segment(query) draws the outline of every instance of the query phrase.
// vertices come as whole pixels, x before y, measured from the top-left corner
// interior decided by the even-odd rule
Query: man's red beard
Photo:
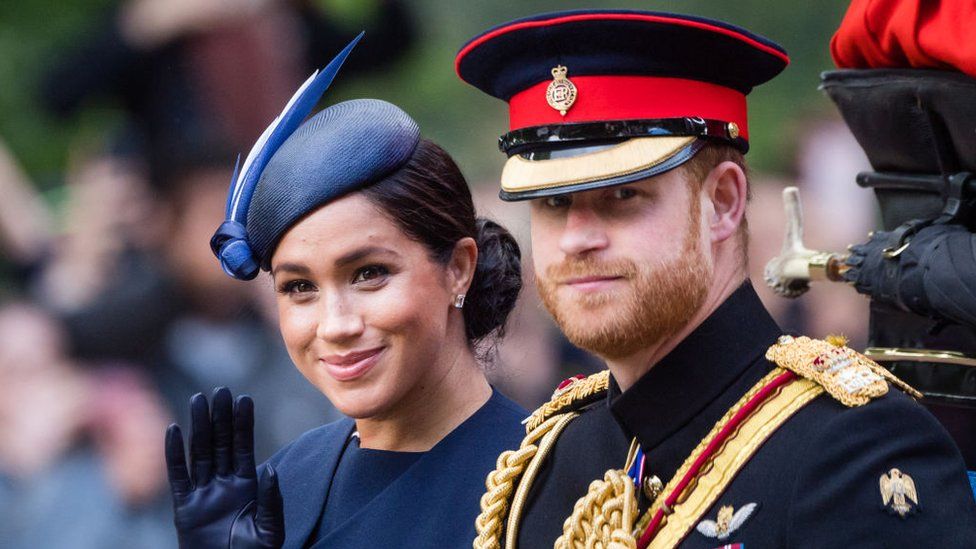
[[[630,259],[599,261],[588,258],[567,261],[548,267],[544,277],[536,275],[536,285],[544,304],[570,342],[607,360],[626,357],[676,334],[701,307],[707,295],[713,270],[702,253],[698,231],[699,211],[697,193],[693,193],[690,222],[681,253],[671,262],[655,265],[638,265]],[[620,289],[590,294],[573,292],[575,295],[558,294],[560,282],[589,276],[606,277],[621,277]]]

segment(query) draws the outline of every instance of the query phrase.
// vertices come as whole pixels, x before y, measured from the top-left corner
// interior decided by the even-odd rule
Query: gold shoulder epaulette
[[[609,371],[605,370],[587,377],[579,376],[565,380],[555,391],[550,400],[535,410],[526,421],[526,433],[530,432],[552,416],[561,413],[578,410],[602,397],[608,389],[609,383]]]
[[[830,336],[825,340],[812,339],[804,336],[798,337],[783,335],[767,351],[765,357],[779,366],[820,384],[827,393],[848,407],[861,406],[887,393],[889,382],[915,398],[922,398],[920,393],[875,362],[846,346],[846,338]]]

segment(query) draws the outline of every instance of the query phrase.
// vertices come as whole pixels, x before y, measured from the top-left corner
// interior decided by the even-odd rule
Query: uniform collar
[[[734,292],[696,329],[623,394],[612,377],[608,399],[613,416],[629,436],[636,436],[644,450],[655,447],[686,424],[732,385],[751,365],[757,361],[782,332],[761,303],[751,284],[748,280]]]

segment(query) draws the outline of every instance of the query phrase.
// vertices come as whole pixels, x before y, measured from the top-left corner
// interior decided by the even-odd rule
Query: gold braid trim
[[[514,549],[520,515],[529,490],[542,463],[561,432],[571,420],[578,416],[577,410],[601,396],[609,386],[609,371],[604,371],[582,379],[572,379],[568,385],[555,391],[550,401],[537,408],[526,420],[526,435],[518,449],[504,452],[498,457],[495,468],[486,478],[486,492],[481,499],[481,511],[475,521],[477,536],[473,543],[474,549],[500,549],[502,534],[508,518],[506,545],[508,549]]]
[[[503,529],[509,509],[511,498],[522,475],[538,455],[540,445],[548,447],[546,435],[552,432],[556,436],[568,422],[578,414],[568,413],[551,417],[530,431],[523,440],[518,449],[505,451],[497,458],[496,469],[489,473],[486,479],[486,491],[482,496],[480,501],[481,511],[475,521],[477,536],[473,543],[474,549],[499,549]],[[542,438],[542,443],[536,444]]]
[[[638,507],[634,483],[625,470],[610,470],[606,472],[603,480],[595,480],[589,485],[588,493],[575,504],[572,515],[564,522],[563,533],[554,544],[554,549],[636,549],[636,540],[633,534],[634,522],[637,517]]]
[[[529,433],[553,415],[575,409],[590,402],[609,388],[609,371],[605,370],[583,379],[573,380],[565,387],[555,391],[550,401],[542,405],[531,414],[526,423],[526,429]]]
[[[711,441],[738,412],[748,402],[763,388],[784,372],[783,368],[775,368],[761,379],[730,408],[701,441],[679,468],[670,481],[661,492],[640,521],[646,526],[663,503],[666,497],[670,494]]]
[[[536,453],[523,474],[511,502],[511,508],[507,522],[506,541],[505,548],[510,549],[516,549],[521,516],[524,508],[528,493],[545,459],[566,425],[578,416],[578,412],[569,412],[557,416],[558,420],[543,438]]]
[[[678,499],[670,513],[666,515],[657,534],[648,545],[648,549],[662,549],[676,547],[691,531],[695,525],[724,492],[726,488],[767,439],[797,412],[824,392],[823,387],[809,380],[800,378],[782,387],[751,414],[747,420],[739,426],[735,434],[726,441],[695,480]],[[663,504],[666,494],[670,493],[718,431],[714,430],[692,454],[652,506],[647,515],[647,520],[641,521],[645,526]],[[735,407],[737,411],[749,399],[742,399]],[[722,427],[733,415],[729,415],[721,423]],[[776,367],[774,374],[780,374],[784,371]],[[764,382],[772,381],[768,377]]]

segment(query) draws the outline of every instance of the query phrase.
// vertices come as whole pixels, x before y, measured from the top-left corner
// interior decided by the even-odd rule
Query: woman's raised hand
[[[274,468],[269,465],[258,478],[255,466],[253,436],[253,402],[249,396],[239,396],[235,402],[228,388],[223,387],[214,391],[212,411],[204,394],[197,393],[190,399],[191,413],[190,462],[188,473],[181,430],[175,423],[166,432],[166,457],[169,480],[174,501],[175,521],[181,549],[265,549],[281,547],[285,537],[282,501]]]

